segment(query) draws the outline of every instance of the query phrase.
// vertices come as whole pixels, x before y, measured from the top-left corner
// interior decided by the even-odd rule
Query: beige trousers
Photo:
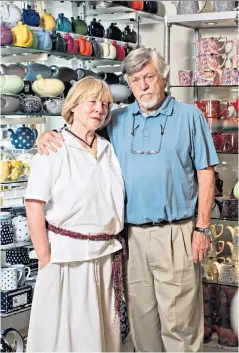
[[[185,220],[175,224],[147,228],[129,227],[128,237],[129,243],[129,259],[127,263],[128,303],[132,338],[137,352],[198,352],[203,350],[203,308],[202,285],[198,266],[193,263],[191,241],[194,224],[194,220]]]
[[[114,310],[115,297],[112,282],[112,261],[111,254],[97,259],[81,262],[57,263],[52,263],[39,271],[33,299],[28,335],[27,352],[118,352],[120,349],[120,321]]]

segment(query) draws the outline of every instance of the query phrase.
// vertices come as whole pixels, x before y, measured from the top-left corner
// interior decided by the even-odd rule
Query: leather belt
[[[164,220],[160,222],[150,222],[142,224],[135,224],[129,223],[128,226],[144,228],[155,227],[155,226],[159,226],[159,227],[171,224],[175,224],[190,220],[193,217],[189,217],[180,220],[176,220],[168,221]]]

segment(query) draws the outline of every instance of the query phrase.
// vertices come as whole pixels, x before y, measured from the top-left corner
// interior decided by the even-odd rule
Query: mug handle
[[[17,280],[17,284],[18,284],[22,277],[22,271],[18,269],[17,268],[17,272],[19,273],[19,276]]]
[[[219,69],[223,67],[227,59],[227,58],[226,54],[219,54],[223,59],[224,57],[224,62],[217,68]]]
[[[25,176],[29,173],[30,169],[30,166],[26,163],[22,163],[22,167],[20,177],[24,177]]]
[[[222,245],[222,249],[219,251],[217,252],[216,250],[216,255],[217,255],[223,252],[225,245],[225,241],[217,241],[217,243],[221,243]]]
[[[218,39],[218,40],[221,39],[225,38],[223,45],[219,48],[218,49],[219,53],[222,49],[224,49],[227,43],[227,37],[221,37],[221,35]]]
[[[31,268],[30,267],[26,267],[24,268],[28,270],[27,276],[26,274],[26,278],[27,280],[30,276],[31,272]]]
[[[224,229],[222,228],[224,228],[223,225],[224,224],[217,224],[218,227],[221,227],[221,230],[219,234],[216,234],[215,238],[217,238],[221,236],[223,232]]]

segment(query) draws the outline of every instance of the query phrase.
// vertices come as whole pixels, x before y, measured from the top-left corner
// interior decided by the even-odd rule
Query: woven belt
[[[126,244],[124,239],[119,233],[117,236],[105,234],[95,235],[97,236],[91,235],[85,235],[80,233],[67,230],[57,227],[47,222],[46,223],[46,227],[48,230],[61,235],[70,237],[76,239],[96,241],[107,241],[112,239],[116,239],[122,244],[122,249],[117,251],[112,254],[112,276],[113,286],[115,294],[115,310],[121,320],[122,311],[121,310],[123,291],[123,263],[126,258]]]

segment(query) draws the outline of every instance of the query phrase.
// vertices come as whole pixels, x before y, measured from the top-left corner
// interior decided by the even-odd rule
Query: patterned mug
[[[0,212],[0,245],[2,246],[6,246],[10,244],[13,244],[14,241],[13,236],[13,230],[11,218],[12,217],[10,213],[11,212]]]
[[[217,69],[219,69],[223,67],[226,61],[226,54],[202,54],[204,55],[194,56],[193,55],[193,59],[195,59],[199,64],[199,71],[202,72],[209,71],[213,71]],[[224,60],[222,64],[220,66],[219,57],[222,57]]]
[[[18,288],[18,284],[21,279],[22,275],[22,272],[18,269],[14,267],[10,267],[4,268],[5,267],[1,268],[0,269],[0,290],[6,291],[9,290],[14,290]]]
[[[197,46],[199,51],[199,55],[208,54],[219,54],[220,51],[224,49],[227,43],[227,38],[225,37],[223,45],[220,48],[219,43],[219,39],[215,37],[209,37],[207,38],[202,38],[199,40],[194,42]],[[219,38],[222,39],[223,37]]]
[[[222,68],[224,69],[219,69],[215,70],[219,73],[220,79],[220,85],[237,85],[238,83],[239,72],[237,69],[233,68]]]
[[[191,86],[194,81],[193,78],[193,71],[191,70],[179,70],[178,72],[179,82],[180,86]]]
[[[202,72],[197,71],[195,72],[194,72],[197,85],[200,86],[209,86],[213,85],[217,86],[219,83],[219,73],[214,71],[207,71],[202,73]]]

